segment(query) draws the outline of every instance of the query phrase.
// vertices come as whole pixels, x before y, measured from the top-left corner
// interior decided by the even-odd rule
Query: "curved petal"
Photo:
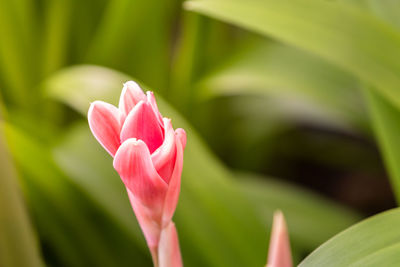
[[[119,174],[125,185],[143,205],[151,209],[154,214],[157,215],[161,213],[167,190],[167,185],[158,174],[153,165],[148,148],[143,141],[134,139],[127,139],[119,148],[115,156],[113,164]]]
[[[146,97],[142,90],[138,84],[132,81],[127,81],[124,85],[120,98],[119,103],[119,109],[121,110],[123,119],[122,117],[123,121],[129,113],[134,107],[134,106],[142,100],[145,101]]]
[[[144,234],[146,241],[148,245],[151,250],[156,250],[159,242],[161,229],[160,221],[160,217],[155,215],[152,210],[142,204],[127,187],[127,190],[130,202],[135,214],[141,228]]]
[[[147,101],[151,106],[153,110],[156,115],[160,124],[160,126],[163,126],[163,118],[160,112],[159,111],[154,95],[154,93],[150,91],[147,91]]]
[[[170,183],[171,176],[175,165],[176,151],[175,133],[172,127],[171,120],[166,118],[163,119],[164,125],[164,135],[165,135],[163,143],[151,156],[154,165],[156,170],[166,183]]]
[[[171,220],[176,208],[179,196],[181,185],[181,177],[183,165],[183,148],[180,140],[176,135],[176,157],[174,169],[168,186],[168,190],[166,195],[165,202],[163,210],[163,216],[162,220],[163,226],[166,226]]]
[[[177,128],[175,132],[176,134],[179,138],[181,142],[183,149],[186,147],[187,138],[186,137],[186,133],[184,129],[180,128]]]
[[[120,145],[120,125],[119,118],[120,114],[118,109],[112,105],[101,101],[94,101],[90,106],[88,113],[88,120],[90,128],[93,134],[98,141],[105,149],[108,153],[114,156]]]
[[[130,138],[134,138],[139,139],[145,142],[149,149],[151,154],[159,147],[160,147],[163,141],[163,134],[162,130],[159,125],[158,121],[150,105],[144,101],[140,101],[131,111],[127,117],[122,127],[120,137],[122,143],[126,140]]]
[[[162,230],[161,234],[159,248],[158,253],[159,263],[159,267],[182,267],[183,265],[180,250],[178,237],[175,225],[172,221]]]

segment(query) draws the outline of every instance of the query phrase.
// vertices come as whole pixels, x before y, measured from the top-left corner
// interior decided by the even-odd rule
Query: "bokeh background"
[[[387,125],[397,125],[396,112],[396,73],[392,70],[399,68],[400,5],[398,1],[382,0],[297,0],[293,1],[255,0],[197,0],[185,3],[178,0],[0,0],[0,262],[2,266],[151,266],[150,256],[120,180],[112,166],[112,159],[92,137],[87,124],[86,115],[90,102],[99,99],[116,104],[124,82],[132,79],[156,93],[162,114],[172,118],[174,126],[186,128],[188,135],[181,196],[175,217],[185,266],[263,266],[266,259],[272,216],[275,209],[283,209],[289,228],[294,260],[296,264],[327,239],[361,219],[396,206],[389,178],[398,175],[394,160],[396,156],[396,127],[388,134]],[[378,116],[383,109],[389,124]],[[376,88],[384,84],[383,95]],[[389,166],[389,176],[383,166]]]

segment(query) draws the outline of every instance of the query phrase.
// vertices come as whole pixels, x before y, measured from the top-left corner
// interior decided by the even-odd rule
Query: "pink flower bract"
[[[170,119],[162,117],[158,109],[155,98],[152,92],[145,94],[135,82],[129,81],[124,86],[121,95],[118,108],[110,104],[100,101],[93,102],[89,108],[88,117],[90,129],[97,140],[114,159],[113,165],[126,187],[131,204],[142,229],[151,252],[156,266],[168,266],[173,267],[182,265],[175,226],[171,220],[177,204],[180,190],[181,176],[183,165],[183,150],[186,144],[186,135],[183,129],[174,130]],[[162,263],[159,258],[164,259]]]

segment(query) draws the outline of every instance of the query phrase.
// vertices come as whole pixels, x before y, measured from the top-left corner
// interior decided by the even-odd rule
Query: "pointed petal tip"
[[[139,84],[133,81],[128,81],[123,84],[123,88],[121,94],[121,96],[126,94],[127,93],[131,93],[136,96],[140,96],[141,100],[142,99],[146,96],[145,95]]]
[[[96,101],[90,102],[90,104],[88,112],[88,117],[92,114],[94,109],[100,107],[98,106],[107,105],[108,103],[98,100],[94,100]]]
[[[130,138],[137,138],[143,140],[147,145],[151,154],[162,144],[163,140],[163,133],[157,118],[152,109],[151,104],[144,101],[140,101],[132,110],[126,118],[123,126],[120,133],[120,138],[122,142]]]
[[[171,119],[167,117],[163,117],[162,121],[163,120],[164,125],[167,124],[171,124],[172,119],[171,121]]]
[[[176,140],[175,133],[172,127],[171,120],[167,118],[163,118],[164,127],[163,125],[164,133],[164,138],[163,142],[152,154],[152,160],[155,167],[157,171],[166,183],[169,183],[175,165],[176,159],[175,161],[176,155]]]
[[[129,82],[124,83],[119,102],[119,107],[122,112],[123,112],[124,116],[127,116],[132,109],[137,105],[139,101],[147,99],[141,88],[136,82],[132,81],[127,81]]]
[[[180,128],[179,128],[175,130],[175,132],[179,139],[181,143],[183,148],[185,148],[186,147],[187,139],[186,133],[184,129]]]
[[[153,91],[146,91],[146,95],[147,101],[148,102],[152,104],[155,104],[156,102],[155,95]]]
[[[147,91],[146,94],[148,99],[151,98],[155,98],[154,93],[153,91]]]
[[[139,87],[138,83],[135,82],[131,80],[130,81],[126,81],[124,84],[124,88],[126,85],[126,87],[131,86],[135,86]]]
[[[95,101],[90,104],[88,112],[88,118],[89,126],[94,136],[97,140],[105,149],[113,157],[119,146],[120,142],[119,138],[120,130],[119,118],[120,114],[118,109],[114,106],[108,103],[101,101]]]
[[[274,214],[271,236],[270,240],[270,244],[268,256],[268,262],[267,267],[292,267],[292,262],[290,245],[289,236],[287,228],[285,219],[282,211],[278,210]]]
[[[286,229],[286,224],[284,215],[282,211],[281,210],[277,210],[274,212],[273,219],[274,224],[282,226],[285,226]]]
[[[153,111],[156,115],[161,126],[163,123],[163,117],[159,111],[156,100],[155,99],[154,93],[151,91],[147,91],[147,101],[151,106],[153,109]]]

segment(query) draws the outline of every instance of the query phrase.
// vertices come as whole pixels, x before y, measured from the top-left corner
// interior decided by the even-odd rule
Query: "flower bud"
[[[90,129],[97,140],[114,159],[113,166],[120,176],[127,190],[130,201],[152,254],[155,265],[166,266],[182,266],[175,224],[171,220],[176,207],[180,191],[181,177],[183,165],[183,150],[186,144],[186,133],[182,128],[174,131],[170,119],[162,117],[158,109],[155,98],[152,92],[145,94],[135,82],[131,81],[124,84],[118,108],[110,104],[100,101],[93,102],[89,108],[88,117]],[[167,260],[175,263],[160,262],[160,258]],[[173,244],[172,248],[164,244]]]

